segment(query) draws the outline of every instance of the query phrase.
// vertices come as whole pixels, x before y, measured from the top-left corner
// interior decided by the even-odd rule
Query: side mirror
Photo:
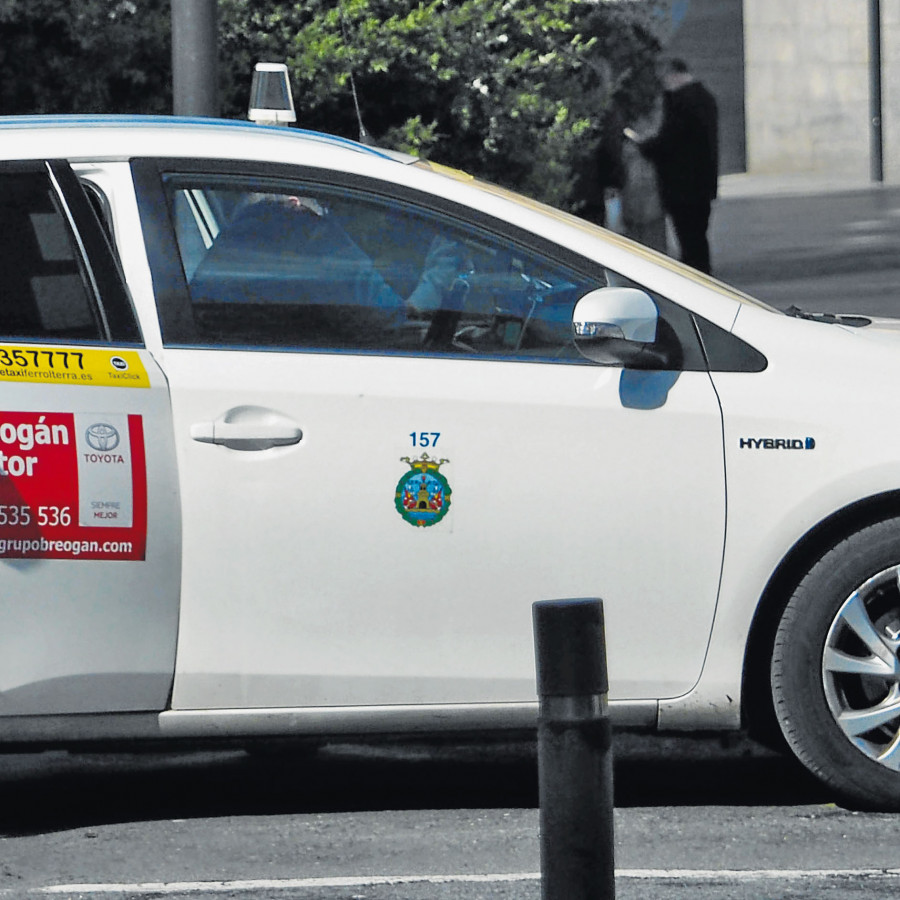
[[[652,299],[643,291],[634,288],[608,287],[595,290],[585,295],[576,303],[573,313],[573,336],[577,348],[582,355],[591,361],[607,365],[637,365],[643,368],[656,355],[651,348],[657,338],[658,310]]]

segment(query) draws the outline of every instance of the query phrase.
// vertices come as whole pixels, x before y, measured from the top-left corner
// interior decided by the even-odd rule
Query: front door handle
[[[274,447],[294,445],[300,442],[303,436],[302,429],[297,425],[282,415],[273,411],[255,407],[239,407],[210,422],[193,423],[190,429],[191,438],[196,441],[224,446],[236,450],[251,451],[266,450]]]

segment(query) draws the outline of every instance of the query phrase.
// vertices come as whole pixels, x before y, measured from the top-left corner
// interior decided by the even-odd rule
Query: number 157
[[[440,437],[440,432],[413,432],[409,434],[413,447],[422,447],[424,448],[436,446]]]

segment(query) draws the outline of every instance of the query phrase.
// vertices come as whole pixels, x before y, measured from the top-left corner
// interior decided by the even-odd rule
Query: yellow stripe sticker
[[[150,388],[149,377],[137,351],[115,349],[21,346],[0,344],[0,381],[140,388]]]

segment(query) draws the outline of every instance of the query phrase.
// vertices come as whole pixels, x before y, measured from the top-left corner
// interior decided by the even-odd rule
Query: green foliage
[[[221,104],[224,116],[244,118],[252,72],[256,61],[286,62],[290,68],[300,126],[358,138],[357,100],[365,126],[377,143],[455,166],[559,205],[573,207],[573,182],[596,153],[612,101],[627,121],[644,112],[655,94],[654,58],[658,49],[652,15],[670,0],[269,0],[218,0]],[[129,112],[166,113],[171,110],[170,0],[0,0],[0,113]]]
[[[148,112],[161,114],[171,110],[170,0],[0,0],[0,113]]]
[[[359,134],[353,93],[355,89],[365,127],[378,143],[455,166],[559,205],[569,205],[576,173],[593,156],[602,136],[605,115],[614,99],[626,120],[645,112],[657,90],[653,64],[658,49],[650,19],[660,5],[652,0],[347,0],[308,0],[302,3],[249,0],[220,0],[222,42],[232,75],[224,93],[227,115],[242,115],[251,72],[255,61],[285,61],[290,69],[300,125],[356,138]]]

